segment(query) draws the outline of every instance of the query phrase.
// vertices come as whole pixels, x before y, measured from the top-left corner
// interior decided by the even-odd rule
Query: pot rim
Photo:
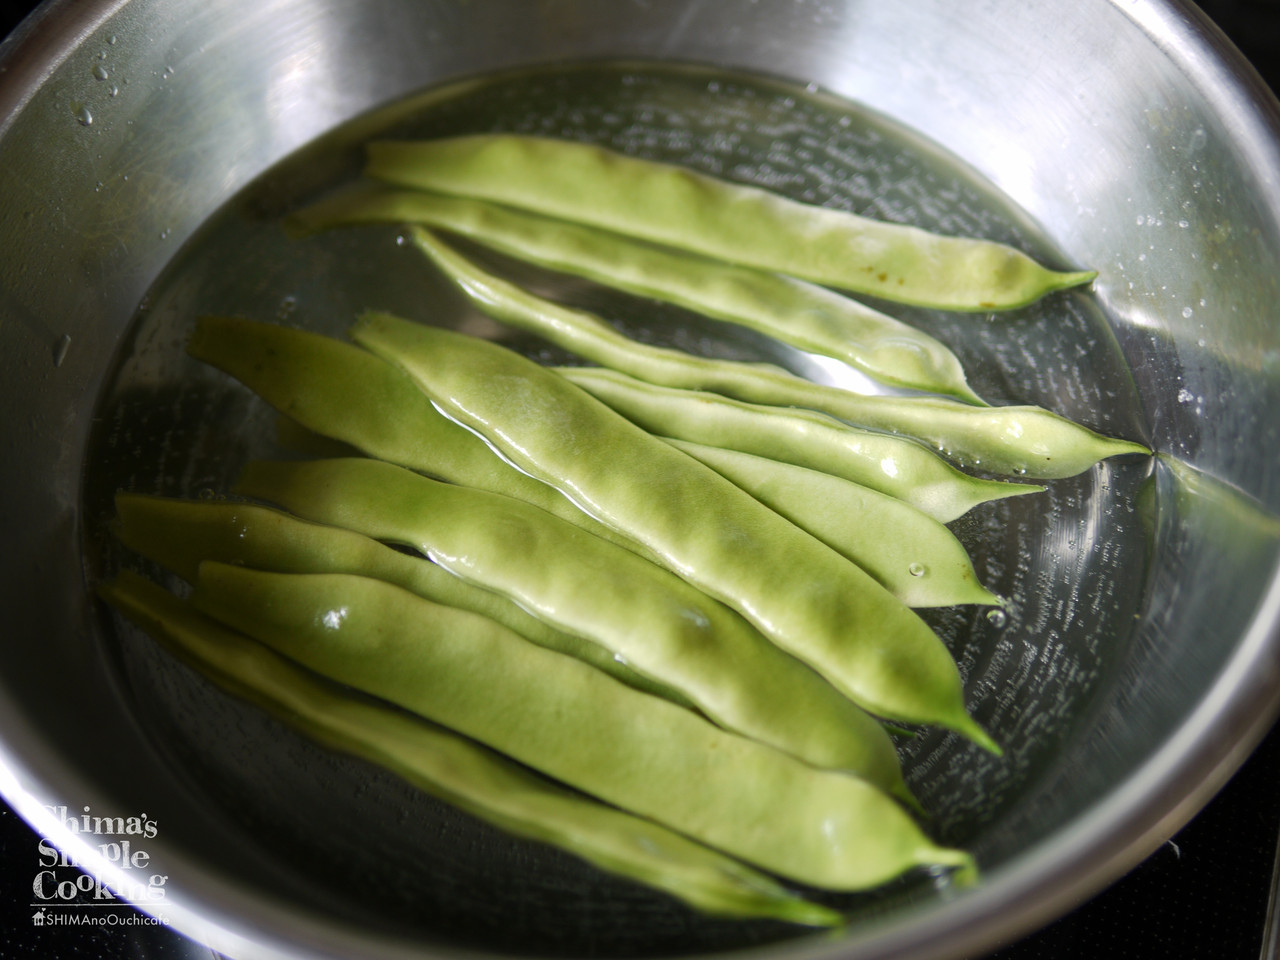
[[[1153,755],[1099,802],[1066,827],[994,872],[983,885],[946,903],[924,905],[905,923],[903,914],[860,929],[859,956],[865,960],[943,960],[997,947],[1050,922],[1122,875],[1169,839],[1227,782],[1280,714],[1280,567],[1270,577],[1270,587],[1233,655],[1206,696]],[[245,896],[228,878],[211,874],[198,862],[156,842],[166,861],[197,880],[159,905],[135,904],[143,912],[173,917],[173,927],[228,955],[281,958],[336,957],[352,953],[391,958],[419,955],[419,948],[402,941],[369,942],[355,929]],[[1213,105],[1230,116],[1255,170],[1280,169],[1280,103],[1259,76],[1207,17],[1185,0],[1109,0],[1194,78]],[[129,0],[46,0],[0,46],[0,138],[45,81],[81,41],[128,4]],[[30,825],[84,863],[109,885],[125,886],[126,873],[105,860],[45,808],[40,796],[54,783],[90,797],[93,788],[56,756],[18,752],[12,743],[39,739],[8,703],[0,702],[0,793]],[[849,945],[815,936],[788,941],[783,949],[797,960],[825,960],[846,954]],[[454,948],[437,948],[438,957],[477,955]],[[1270,203],[1280,219],[1280,196]],[[778,951],[778,945],[743,952]]]

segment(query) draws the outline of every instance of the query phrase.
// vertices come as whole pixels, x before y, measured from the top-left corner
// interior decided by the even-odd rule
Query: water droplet
[[[83,105],[73,105],[73,114],[77,122],[84,126],[88,126],[92,124],[93,120],[93,116],[87,107]]]
[[[61,366],[68,352],[71,342],[71,337],[67,334],[63,334],[54,346],[52,358],[54,367],[56,368]]]
[[[1006,614],[1003,609],[997,608],[993,608],[987,612],[986,619],[991,625],[997,629],[1002,629],[1007,623],[1008,619]]]
[[[1193,316],[1193,309],[1189,306],[1182,309],[1181,314],[1183,318],[1188,319]]]
[[[119,95],[119,86],[114,85],[110,88],[109,95],[114,98]]]
[[[113,35],[109,36],[107,42],[110,45],[115,45],[117,41],[117,36],[113,34]]]
[[[101,64],[93,66],[92,74],[94,78],[100,81],[104,81],[109,78],[109,74],[105,67]]]
[[[908,570],[909,574],[914,577],[922,577],[926,572],[926,568],[922,563],[916,562],[909,563]]]
[[[1184,230],[1190,226],[1189,221],[1185,219],[1178,220],[1178,226]]]

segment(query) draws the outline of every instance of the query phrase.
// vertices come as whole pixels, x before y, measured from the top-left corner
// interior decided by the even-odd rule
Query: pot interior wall
[[[644,84],[607,88],[625,119],[606,130],[591,89],[553,71],[538,112],[557,129],[618,137],[641,149],[695,163],[750,156],[733,171],[909,220],[1014,240],[1053,260],[1101,269],[1094,292],[1062,296],[1008,318],[917,316],[958,347],[980,391],[997,401],[1041,403],[1100,429],[1147,441],[1248,496],[1211,491],[1174,462],[1120,461],[962,520],[955,529],[979,557],[979,575],[1012,601],[1003,625],[969,609],[930,614],[966,673],[973,711],[1007,746],[1003,762],[931,733],[903,746],[909,773],[944,839],[973,847],[996,886],[1029,852],[1067,829],[1193,725],[1211,732],[1223,757],[1258,723],[1267,684],[1263,608],[1276,566],[1277,448],[1276,202],[1259,174],[1273,151],[1261,119],[1155,46],[1142,23],[1103,3],[1074,7],[1060,45],[1043,49],[1039,6],[991,4],[963,20],[942,3],[887,10],[816,3],[736,9],[559,4],[272,3],[175,6],[153,2],[51,8],[39,29],[50,46],[98,20],[0,131],[0,387],[8,411],[3,596],[13,642],[3,651],[3,728],[21,786],[40,802],[152,813],[163,825],[154,856],[174,864],[173,897],[204,905],[208,915],[292,916],[307,936],[336,924],[333,945],[366,924],[387,938],[360,950],[394,952],[403,937],[516,952],[636,954],[720,950],[785,936],[776,926],[701,920],[662,899],[588,871],[566,856],[507,839],[384,776],[315,748],[213,690],[101,612],[85,585],[120,559],[101,532],[114,488],[194,494],[223,489],[245,458],[270,447],[273,420],[261,405],[181,357],[191,309],[279,316],[336,334],[365,305],[416,314],[442,304],[443,319],[493,335],[376,230],[333,237],[281,261],[275,213],[351,168],[354,144],[379,124],[423,133],[478,124],[503,110],[474,90],[424,111],[424,100],[356,124],[259,182],[200,233],[218,208],[272,165],[367,110],[454,79],[567,61],[662,60],[785,78],[747,81],[708,100],[709,74],[695,73],[637,99]],[[903,920],[936,904],[932,883],[915,881],[878,896],[838,901],[869,919],[845,944],[853,950],[878,915]],[[658,340],[694,329],[704,349],[755,355],[770,348],[680,315],[634,316]],[[865,164],[850,181],[826,185],[805,150],[834,142]],[[1208,708],[1246,655],[1258,665],[1229,704]],[[35,78],[46,47],[7,52],[16,75]],[[376,271],[351,266],[376,243],[389,253]],[[841,128],[829,91],[861,103]],[[513,99],[537,97],[523,81],[500,86]],[[1158,23],[1189,44],[1186,25],[1172,18]],[[815,375],[803,357],[769,355]],[[1181,784],[1193,794],[1205,770]]]

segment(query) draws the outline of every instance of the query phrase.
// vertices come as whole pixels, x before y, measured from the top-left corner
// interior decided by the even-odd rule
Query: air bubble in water
[[[909,563],[908,570],[909,574],[914,577],[922,577],[926,572],[926,568],[922,563],[916,562]]]
[[[104,81],[109,78],[109,74],[105,67],[101,64],[98,64],[93,67],[92,74],[94,78],[100,81]]]
[[[93,117],[90,111],[86,106],[80,105],[73,105],[73,114],[78,123],[84,126],[92,125]]]
[[[1006,613],[1001,608],[995,608],[987,612],[986,618],[993,627],[1000,629],[1006,625],[1008,619]]]

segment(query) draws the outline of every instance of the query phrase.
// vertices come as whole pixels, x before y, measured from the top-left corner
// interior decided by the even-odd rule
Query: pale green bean
[[[331,574],[277,574],[203,563],[192,598],[197,608],[329,677],[381,697],[471,737],[569,785],[801,884],[852,891],[878,885],[916,866],[955,866],[967,875],[973,863],[967,854],[933,845],[895,801],[862,780],[846,774],[816,770],[772,748],[722,730],[689,711],[638,692],[580,662],[533,645],[485,618],[438,606],[381,581]]]
[[[991,310],[1021,306],[1053,291],[1090,282],[1093,271],[1051,272],[1012,247],[987,241],[940,236],[912,227],[872,220],[842,211],[799,203],[758,188],[721,180],[681,167],[657,163],[581,143],[509,134],[483,134],[417,142],[370,142],[365,173],[384,182],[493,201],[607,229],[724,260],[892,300],[949,310]]]
[[[1074,475],[1110,456],[1150,452],[1139,443],[1107,438],[1037,406],[980,407],[946,398],[867,395],[813,382],[770,365],[706,358],[630,340],[590,313],[561,306],[534,295],[486,272],[420,227],[410,230],[413,241],[485,312],[502,321],[530,331],[589,360],[655,385],[715,392],[742,401],[771,406],[816,409],[855,425],[918,439],[966,465],[990,472],[1048,479]]]
[[[305,521],[259,505],[232,501],[184,501],[122,493],[116,496],[116,534],[123,544],[193,583],[199,563],[207,559],[271,571],[295,573],[350,573],[385,580],[432,601],[489,617],[533,642],[587,662],[634,687],[690,707],[690,701],[674,689],[635,672],[597,644],[555,628],[497,593],[475,586],[426,559],[412,557],[351,530]]]
[[[965,711],[961,681],[948,652],[926,624],[863,571],[702,464],[627,421],[560,376],[496,344],[380,314],[367,314],[351,333],[357,341],[409,372],[441,407],[470,428],[479,431],[517,465],[562,490],[582,508],[648,546],[688,580],[733,607],[775,642],[811,665],[867,710],[890,720],[939,724],[957,730],[992,750],[996,744]]]
[[[412,547],[467,581],[506,597],[561,630],[599,644],[636,672],[683,695],[715,723],[781,749],[817,766],[849,770],[910,803],[892,743],[881,727],[808,667],[771,644],[737,614],[656,565],[527,504],[487,492],[440,483],[391,464],[365,459],[299,462],[251,462],[236,487],[237,492],[276,503],[310,520],[349,528],[367,536]]]
[[[965,548],[943,524],[904,502],[855,483],[814,470],[735,451],[677,440],[668,441],[707,465],[865,570],[899,599],[911,607],[932,607],[962,604],[1002,605],[1003,601],[979,583]]]
[[[280,412],[326,437],[348,443],[367,454],[446,480],[513,496],[577,524],[599,536],[639,550],[643,549],[583,513],[552,487],[516,471],[475,435],[444,417],[403,372],[356,346],[302,330],[230,317],[200,317],[188,345],[189,354],[233,376]]]
[[[902,500],[944,524],[982,503],[1043,491],[1043,487],[977,478],[963,473],[920,444],[910,439],[856,428],[818,412],[745,403],[718,394],[656,386],[607,369],[590,367],[561,367],[556,371],[636,424],[657,435],[743,452],[824,472]]]
[[[634,294],[673,304],[721,321],[743,325],[806,351],[842,361],[884,384],[952,396],[973,403],[983,403],[968,385],[959,360],[944,344],[914,327],[832,290],[779,274],[749,269],[636,241],[611,232],[534,215],[479,200],[414,191],[364,187],[339,194],[300,210],[291,221],[312,230],[366,222],[417,222],[459,234],[509,256]]]
[[[768,917],[802,925],[835,926],[843,922],[838,914],[788,891],[767,876],[658,825],[591,800],[532,773],[488,749],[433,724],[353,696],[299,668],[266,647],[207,618],[157,586],[125,570],[116,581],[100,584],[99,595],[168,649],[231,694],[251,702],[318,743],[385,768],[414,786],[512,834],[559,847],[602,869],[647,884],[707,912],[727,916]]]

